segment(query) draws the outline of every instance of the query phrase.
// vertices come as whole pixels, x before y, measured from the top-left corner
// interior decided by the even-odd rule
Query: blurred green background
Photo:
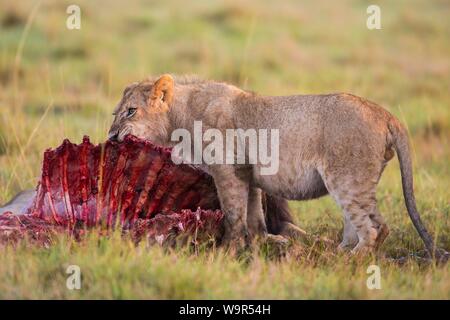
[[[65,137],[79,143],[84,135],[89,135],[95,143],[104,140],[112,118],[111,114],[124,88],[128,83],[161,73],[196,74],[202,77],[230,82],[244,88],[268,95],[350,92],[367,98],[385,107],[408,126],[413,146],[416,194],[420,211],[441,245],[449,249],[450,164],[450,2],[446,0],[424,1],[363,1],[359,0],[335,1],[318,0],[314,1],[184,1],[2,1],[0,8],[0,204],[21,189],[34,187],[40,174],[41,157],[45,148],[58,146]],[[392,255],[422,248],[422,244],[411,224],[404,208],[397,162],[393,160],[384,175],[379,190],[380,207],[393,231],[382,250]],[[303,203],[292,203],[297,222],[308,231],[338,240],[342,223],[339,211],[329,198]],[[381,30],[369,30],[366,26],[367,6],[375,3],[381,7]],[[72,3],[81,7],[81,30],[66,29],[67,8]],[[440,297],[450,296],[447,267],[435,282],[440,284]],[[418,296],[425,293],[416,288]],[[432,292],[433,282],[428,288]]]
[[[125,86],[130,82],[161,73],[196,74],[206,78],[228,81],[247,89],[272,95],[345,91],[366,97],[386,107],[406,122],[416,140],[425,150],[427,161],[448,156],[448,139],[450,128],[449,106],[450,6],[449,1],[380,1],[382,30],[368,30],[366,25],[368,1],[344,1],[337,3],[326,1],[191,1],[95,1],[76,1],[81,10],[81,30],[66,29],[67,9],[71,1],[24,1],[2,1],[0,9],[0,99],[2,114],[0,129],[1,180],[8,181],[11,177],[3,170],[10,165],[5,157],[23,153],[35,159],[13,158],[13,162],[30,168],[18,171],[10,184],[16,185],[22,180],[30,187],[29,180],[36,176],[41,152],[46,147],[58,145],[65,136],[79,142],[85,133],[97,141],[102,140],[111,121],[111,113]]]

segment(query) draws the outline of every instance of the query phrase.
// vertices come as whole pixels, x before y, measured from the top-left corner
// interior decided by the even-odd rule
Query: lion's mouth
[[[130,127],[128,126],[124,128],[123,129],[118,131],[117,136],[117,141],[122,143],[127,135],[132,133],[132,131]]]

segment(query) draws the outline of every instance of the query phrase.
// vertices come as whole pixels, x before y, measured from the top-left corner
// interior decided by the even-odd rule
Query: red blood
[[[145,235],[158,241],[166,238],[171,234],[190,233],[202,231],[212,234],[217,234],[223,216],[221,212],[213,180],[209,175],[197,168],[186,164],[176,165],[171,161],[171,149],[160,147],[132,136],[127,136],[123,143],[109,142],[97,145],[91,144],[87,136],[80,145],[73,144],[66,140],[58,148],[45,150],[42,171],[42,176],[38,184],[36,196],[26,215],[18,216],[8,213],[0,215],[0,241],[22,238],[27,234],[29,238],[41,240],[49,235],[62,230],[74,231],[97,226],[109,229],[118,226],[140,236]]]

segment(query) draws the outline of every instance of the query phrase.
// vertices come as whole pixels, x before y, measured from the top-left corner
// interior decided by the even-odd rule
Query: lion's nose
[[[113,132],[109,132],[108,135],[108,140],[112,141],[116,141],[117,143],[118,139],[118,136],[119,132],[117,131]]]

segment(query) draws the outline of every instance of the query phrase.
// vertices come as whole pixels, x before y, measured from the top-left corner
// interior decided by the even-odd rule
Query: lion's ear
[[[166,104],[167,108],[171,104],[173,96],[174,85],[174,81],[171,75],[165,74],[160,77],[153,85],[152,90],[150,96],[150,100],[151,98],[150,104],[154,104],[154,102],[158,101]]]

